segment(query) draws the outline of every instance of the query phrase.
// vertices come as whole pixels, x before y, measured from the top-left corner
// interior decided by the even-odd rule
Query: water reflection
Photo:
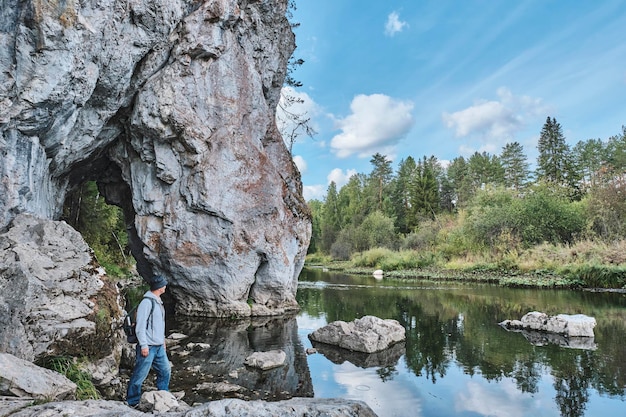
[[[381,416],[493,416],[574,417],[624,414],[626,380],[626,296],[618,294],[500,288],[496,286],[425,282],[411,283],[305,270],[301,276],[297,298],[302,310],[297,316],[262,320],[189,320],[176,323],[176,330],[189,335],[172,354],[174,365],[173,390],[185,389],[189,403],[227,397],[278,399],[294,396],[337,397],[364,400]],[[377,355],[356,354],[328,346],[316,344],[319,353],[306,357],[305,350],[312,346],[307,334],[334,320],[350,321],[366,315],[397,319],[407,330],[407,341]],[[596,318],[594,346],[576,346],[573,340],[554,340],[545,334],[533,335],[506,331],[497,324],[504,320],[522,317],[527,311],[542,311],[548,314],[586,314]],[[252,370],[242,364],[252,352],[282,349],[287,353],[288,363],[284,368],[263,372]],[[197,389],[200,384],[225,382],[244,390],[215,389],[216,385],[204,385],[205,389]]]
[[[538,346],[544,346],[552,344],[562,347],[576,349],[593,350],[597,349],[594,337],[582,337],[572,336],[568,337],[560,334],[553,334],[531,330],[510,330],[508,331],[518,332],[523,335],[526,340],[533,345]]]
[[[169,350],[173,368],[171,387],[172,391],[182,390],[186,392],[185,401],[192,403],[232,397],[247,399],[279,400],[294,397],[313,397],[313,389],[303,345],[300,341],[295,317],[282,317],[278,318],[231,320],[227,319],[208,319],[178,318],[170,331],[180,332],[188,336],[177,345]],[[276,349],[284,350],[287,357],[285,366],[266,371],[250,368],[244,365],[245,359],[254,352],[264,352]]]
[[[393,345],[387,349],[379,352],[371,353],[355,352],[321,343],[311,342],[320,354],[324,355],[327,359],[336,364],[342,364],[345,362],[349,362],[360,368],[371,368],[375,367],[386,368],[394,368],[400,359],[405,353],[405,343],[398,343]]]
[[[306,270],[301,278],[298,300],[310,322],[321,316],[326,321],[340,320],[349,321],[367,314],[399,320],[407,330],[406,353],[390,374],[383,368],[376,369],[386,384],[396,389],[405,384],[418,389],[413,398],[421,400],[421,413],[390,413],[387,405],[373,408],[381,415],[460,416],[469,413],[499,416],[576,416],[617,415],[623,412],[624,402],[626,345],[622,342],[626,333],[626,299],[623,295],[527,289],[509,289],[483,285],[466,285],[459,283],[412,283],[324,273],[316,270]],[[577,340],[559,340],[546,336],[508,332],[497,325],[501,320],[520,317],[533,310],[554,314],[585,314],[595,317],[598,322],[595,339],[591,345],[576,345]],[[319,383],[316,369],[310,366],[316,397]],[[389,403],[400,398],[392,395]]]

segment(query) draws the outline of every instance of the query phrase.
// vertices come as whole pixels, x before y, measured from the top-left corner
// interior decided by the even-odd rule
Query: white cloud
[[[343,131],[331,139],[331,147],[338,157],[344,158],[356,153],[359,157],[369,157],[377,152],[387,155],[393,153],[398,142],[408,133],[414,122],[412,111],[414,106],[412,102],[395,100],[388,96],[381,94],[359,95],[354,98],[350,106],[352,114],[343,119],[337,121],[337,127]]]
[[[478,135],[485,139],[506,142],[513,138],[516,133],[524,129],[529,121],[545,115],[548,111],[548,107],[543,104],[541,99],[526,96],[516,97],[506,87],[497,89],[498,100],[486,101],[481,101],[465,109],[452,113],[443,113],[442,120],[446,127],[454,129],[457,137],[462,137]]]
[[[357,171],[353,169],[346,170],[345,172],[339,168],[335,168],[329,173],[327,177],[328,183],[334,182],[339,190],[343,185],[347,184],[349,180],[352,176],[357,174]]]
[[[306,202],[315,199],[319,200],[323,200],[327,192],[327,188],[323,185],[314,185],[310,186],[303,186],[303,196]]]
[[[306,173],[308,169],[308,165],[304,158],[299,155],[297,155],[293,157],[294,164],[295,163],[299,170],[301,174],[305,174]]]
[[[469,157],[476,152],[481,153],[485,152],[493,155],[495,154],[499,154],[502,149],[497,145],[493,143],[485,143],[478,147],[473,147],[465,144],[459,145],[458,152],[462,155],[460,156]]]
[[[306,201],[314,199],[322,200],[326,197],[328,185],[334,181],[338,190],[346,184],[352,176],[357,174],[356,169],[349,169],[344,172],[341,168],[334,168],[327,176],[327,184],[325,185],[317,184],[319,185],[305,186],[303,188],[303,195]],[[294,160],[299,157],[294,157]]]
[[[393,36],[397,33],[401,32],[404,28],[408,26],[408,23],[400,20],[398,13],[394,11],[388,15],[387,21],[385,25],[385,35],[389,36]]]

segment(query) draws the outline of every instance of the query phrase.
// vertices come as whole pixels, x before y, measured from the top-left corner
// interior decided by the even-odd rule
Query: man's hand
[[[141,348],[141,354],[143,357],[147,357],[149,353],[149,348],[147,347],[143,348]]]

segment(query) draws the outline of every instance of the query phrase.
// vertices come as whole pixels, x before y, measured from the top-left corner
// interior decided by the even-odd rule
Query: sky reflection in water
[[[393,416],[442,417],[448,416],[541,417],[585,417],[626,415],[622,388],[622,396],[600,395],[590,383],[579,390],[576,373],[563,376],[559,383],[566,386],[559,394],[555,388],[555,371],[549,366],[559,358],[564,362],[579,360],[578,351],[555,346],[534,347],[519,334],[508,333],[497,327],[497,317],[490,323],[476,324],[471,312],[457,311],[453,329],[446,340],[444,365],[428,372],[423,369],[416,371],[410,368],[406,354],[401,357],[395,366],[362,368],[347,360],[340,364],[334,363],[321,353],[308,356],[308,364],[316,397],[339,397],[364,401],[381,417]],[[313,331],[336,319],[351,320],[337,317],[342,315],[359,317],[366,314],[383,315],[374,306],[385,306],[379,292],[369,292],[372,286],[382,286],[379,290],[398,290],[398,298],[415,297],[414,302],[418,304],[429,297],[420,291],[435,291],[435,285],[426,284],[410,286],[405,283],[392,284],[370,281],[362,277],[347,283],[340,278],[316,274],[301,283],[301,290],[308,293],[299,299],[303,309],[297,318],[299,336],[305,348],[313,346],[307,336]],[[463,362],[457,359],[457,350],[480,349],[492,351],[476,360],[482,367],[491,366],[494,373],[503,372],[500,376],[485,378],[479,366],[467,371],[467,351]],[[457,301],[467,296],[459,293],[472,293],[474,289],[462,287],[458,289],[447,287],[445,291],[458,292],[454,296],[448,295],[442,299],[453,299],[450,304],[442,303],[441,308],[450,310],[452,304],[456,308],[464,304]],[[541,293],[529,294],[524,291],[522,299],[513,300],[523,309],[540,306],[543,302],[554,303],[550,300],[527,301],[541,298]],[[395,302],[396,311],[388,313],[414,315],[416,310],[425,316],[409,317],[408,324],[413,327],[428,314],[434,314],[428,308],[421,310],[412,305],[413,312],[402,312],[402,302]],[[529,360],[546,359],[545,363],[533,363],[524,368],[524,363],[516,363],[523,377],[514,378],[515,369],[504,369],[512,362],[527,354],[530,349]],[[330,292],[346,293],[350,288],[352,295],[348,304],[359,298],[364,307],[354,305],[343,308],[341,294],[338,298]],[[501,352],[503,356],[515,354],[515,358],[497,358],[498,347],[488,347],[490,342],[494,344],[519,345],[520,349],[511,349]],[[470,294],[469,304],[481,304],[498,294]],[[425,343],[407,342],[407,349],[411,349],[412,355],[431,355],[431,352],[417,352]],[[581,307],[601,315],[605,305],[596,307],[592,303]],[[435,313],[440,329],[446,326],[445,313]],[[484,335],[485,340],[467,341],[469,332]],[[621,311],[622,300],[607,309],[611,312]],[[339,308],[343,312],[325,311],[328,307]],[[532,385],[524,390],[519,387],[525,384]],[[494,333],[504,340],[492,339]],[[481,333],[480,326],[489,328]],[[425,330],[421,328],[413,331],[419,333]],[[564,305],[573,304],[566,299]]]

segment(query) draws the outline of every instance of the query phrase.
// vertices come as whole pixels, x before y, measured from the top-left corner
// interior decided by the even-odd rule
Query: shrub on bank
[[[385,271],[408,270],[420,269],[432,266],[437,264],[438,258],[434,252],[430,251],[410,251],[406,250],[400,251],[394,251],[384,248],[375,248],[361,253],[355,254],[351,260],[351,266],[358,268],[368,267],[370,268],[381,269]]]
[[[332,257],[328,255],[323,254],[319,252],[315,252],[317,253],[311,253],[306,255],[306,261],[308,264],[315,265],[323,265],[332,262]]]
[[[584,207],[581,203],[572,201],[553,188],[546,186],[535,186],[522,197],[515,197],[512,190],[495,188],[490,188],[480,191],[468,209],[468,214],[465,222],[464,229],[470,240],[476,244],[495,250],[502,244],[502,240],[528,248],[543,242],[549,242],[555,244],[570,244],[584,231],[586,221]]]
[[[566,266],[559,271],[559,274],[573,281],[579,282],[582,286],[590,288],[626,288],[626,267],[622,266],[598,265],[582,265],[578,266]]]
[[[386,258],[393,256],[395,252],[387,248],[375,248],[362,252],[358,253],[352,256],[351,262],[354,267],[363,267],[380,268],[380,262]]]

